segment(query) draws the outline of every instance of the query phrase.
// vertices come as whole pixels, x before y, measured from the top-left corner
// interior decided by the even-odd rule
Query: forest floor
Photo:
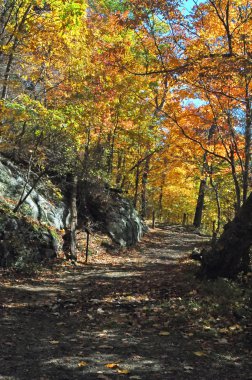
[[[223,280],[201,282],[195,276],[198,264],[188,259],[193,247],[202,245],[206,238],[187,231],[181,227],[169,226],[150,231],[136,249],[106,252],[98,249],[93,253],[88,264],[70,265],[59,261],[52,268],[43,270],[31,278],[26,278],[10,272],[1,272],[0,315],[0,379],[26,380],[67,379],[103,380],[128,379],[135,380],[206,379],[252,379],[251,293],[251,275],[238,284]]]

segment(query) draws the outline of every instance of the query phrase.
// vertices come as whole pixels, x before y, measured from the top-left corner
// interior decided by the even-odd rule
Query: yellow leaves
[[[82,368],[88,365],[88,363],[84,361],[80,361],[78,364],[78,368]]]
[[[229,327],[230,332],[231,331],[241,330],[243,328],[238,324],[236,324]]]
[[[129,371],[125,369],[119,369],[118,368],[117,373],[122,374],[129,374]]]
[[[197,352],[193,352],[195,356],[202,357],[208,356],[207,355],[207,354],[201,351],[195,351]]]
[[[118,364],[116,363],[109,363],[104,366],[111,369],[113,369],[118,368]]]
[[[159,331],[159,336],[169,336],[170,334],[170,332],[166,331],[161,331],[160,333]]]
[[[129,372],[127,369],[123,369],[119,367],[118,363],[109,363],[104,365],[106,366],[104,367],[108,367],[107,368],[115,370],[118,374],[126,375],[130,373]]]
[[[242,328],[239,324],[235,324],[228,327],[218,329],[219,333],[224,334],[228,334],[228,333],[242,330]]]

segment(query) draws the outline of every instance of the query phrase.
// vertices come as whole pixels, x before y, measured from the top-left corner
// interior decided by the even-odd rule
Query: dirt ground
[[[240,285],[224,280],[202,282],[195,277],[198,264],[187,259],[193,247],[201,245],[205,238],[186,231],[181,227],[169,226],[150,231],[135,250],[105,253],[101,250],[94,251],[87,265],[82,264],[75,266],[59,263],[29,279],[2,271],[0,305],[0,379],[40,380],[93,379],[109,380],[116,379],[146,380],[187,379],[213,380],[252,379],[251,322],[251,306],[247,295],[251,285],[250,278]]]

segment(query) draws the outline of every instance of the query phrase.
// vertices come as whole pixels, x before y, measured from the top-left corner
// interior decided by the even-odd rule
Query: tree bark
[[[246,272],[249,264],[249,250],[252,244],[252,193],[251,193],[232,222],[230,222],[224,227],[224,231],[220,238],[214,247],[207,250],[202,250],[202,264],[199,276],[211,278],[222,277],[231,278],[235,278],[239,272],[243,271]]]
[[[75,261],[77,260],[76,245],[76,238],[77,218],[77,191],[78,177],[75,175],[73,175],[72,182],[71,194],[70,205],[70,213],[71,217],[70,222],[70,255],[72,260]]]
[[[200,185],[198,197],[197,202],[194,219],[193,225],[197,228],[199,228],[201,225],[203,209],[204,205],[204,201],[206,185],[206,180],[204,179],[202,179],[200,183]]]
[[[150,167],[150,163],[151,157],[150,157],[146,159],[142,177],[142,181],[141,200],[141,215],[143,219],[145,219],[147,215],[147,186],[149,173]]]
[[[251,157],[251,109],[249,87],[249,83],[246,83],[246,113],[245,134],[245,142],[244,157],[245,155],[244,161],[243,186],[243,202],[247,201],[246,200],[249,186],[249,180]]]
[[[140,171],[139,164],[136,169],[138,170],[136,170],[135,181],[135,188],[134,197],[133,204],[134,208],[137,208],[138,194],[139,181]]]

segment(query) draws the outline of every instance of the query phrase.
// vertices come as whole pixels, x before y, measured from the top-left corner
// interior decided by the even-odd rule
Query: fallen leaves
[[[194,367],[189,365],[184,365],[184,367],[183,367],[186,373],[187,372],[192,372],[194,369]]]
[[[126,369],[120,368],[118,364],[119,363],[109,363],[105,364],[105,368],[106,367],[110,369],[117,370],[115,371],[119,374],[129,374],[129,371]]]
[[[129,371],[125,369],[119,369],[118,368],[117,373],[122,374],[129,374]]]
[[[78,367],[81,368],[82,368],[88,365],[88,363],[84,361],[80,361],[78,364]]]
[[[201,351],[195,351],[197,352],[193,352],[195,356],[202,357],[208,356],[207,355],[207,354]]]
[[[105,364],[105,367],[112,369],[118,368],[118,364],[116,363],[107,363],[109,364]]]
[[[170,334],[170,332],[166,331],[160,331],[159,334],[159,336],[169,336]]]

